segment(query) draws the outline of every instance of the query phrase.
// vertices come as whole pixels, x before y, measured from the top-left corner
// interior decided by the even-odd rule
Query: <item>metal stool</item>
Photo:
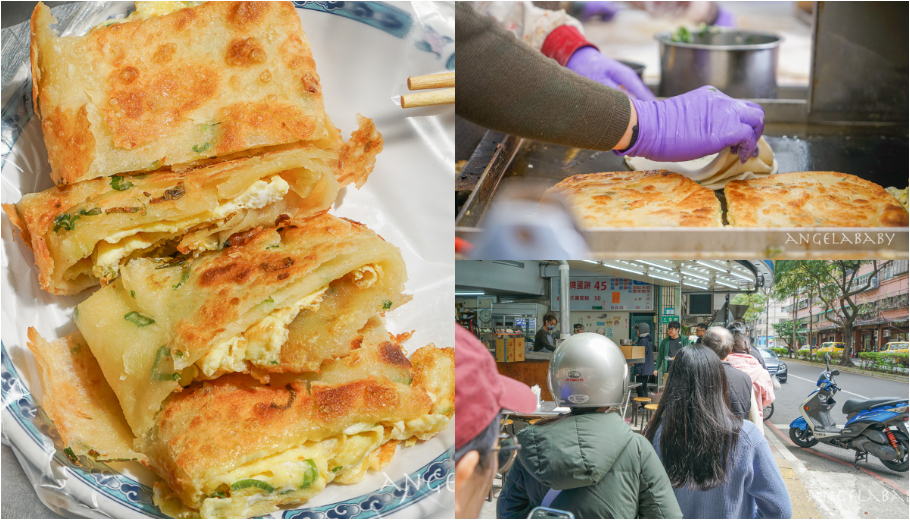
[[[642,426],[651,420],[653,414],[658,408],[658,404],[652,404],[646,404],[644,407],[645,409],[643,413],[643,422]],[[646,415],[647,419],[644,418]]]
[[[639,405],[646,404],[651,402],[651,398],[647,397],[636,397],[632,399],[636,404],[634,409],[633,422],[633,426],[637,426],[638,424],[639,409]]]

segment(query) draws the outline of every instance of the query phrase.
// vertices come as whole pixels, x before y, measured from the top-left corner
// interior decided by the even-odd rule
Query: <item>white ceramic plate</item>
[[[428,343],[452,347],[452,319],[454,276],[451,190],[454,174],[454,109],[450,106],[401,110],[397,96],[406,91],[406,77],[454,69],[454,7],[451,3],[295,2],[321,77],[327,112],[346,136],[356,128],[356,112],[372,118],[386,141],[372,175],[362,190],[347,188],[340,194],[332,213],[362,222],[400,248],[410,273],[407,290],[415,299],[388,316],[388,329],[393,332],[416,331],[406,346],[412,351]],[[162,517],[150,498],[154,475],[137,463],[98,463],[83,457],[76,466],[62,453],[59,436],[39,407],[42,396],[37,364],[25,345],[27,327],[34,326],[44,337],[57,338],[74,331],[71,309],[91,293],[68,297],[56,297],[40,290],[32,253],[14,233],[6,215],[2,221],[2,385],[2,421],[4,437],[11,443],[42,501],[63,516]],[[359,485],[332,485],[302,508],[276,512],[275,518],[453,517],[454,494],[451,485],[454,423],[436,438],[409,448],[402,448],[384,472],[371,472]],[[20,73],[10,88],[4,88],[3,127],[2,202],[14,203],[24,194],[52,187],[39,122],[32,116],[30,78]],[[92,14],[96,23],[114,15],[125,15],[132,4],[110,4]]]

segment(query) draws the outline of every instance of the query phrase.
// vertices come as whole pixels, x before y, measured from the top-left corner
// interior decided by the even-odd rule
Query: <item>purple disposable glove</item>
[[[633,70],[627,66],[602,54],[596,48],[588,46],[580,48],[573,53],[566,65],[567,68],[578,74],[613,88],[624,91],[632,98],[641,100],[652,101],[657,99],[644,84]]]
[[[717,17],[713,25],[723,27],[727,27],[732,28],[736,26],[735,18],[733,14],[725,9],[719,7]]]
[[[637,141],[630,149],[616,154],[638,156],[657,161],[681,161],[695,159],[719,152],[729,146],[743,163],[757,152],[757,142],[763,132],[764,120],[763,108],[753,102],[733,99],[711,86],[705,86],[684,94],[659,101],[631,100],[637,112],[639,131]]]
[[[586,1],[581,16],[582,20],[589,20],[595,18],[599,18],[603,21],[610,21],[623,7],[616,2],[602,1]]]

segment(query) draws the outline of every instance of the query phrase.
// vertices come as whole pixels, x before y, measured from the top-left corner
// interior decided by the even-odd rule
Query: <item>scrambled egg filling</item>
[[[201,378],[213,379],[227,373],[248,371],[248,363],[260,368],[266,368],[271,365],[277,365],[280,361],[281,348],[288,340],[288,327],[301,311],[306,310],[316,311],[331,286],[327,285],[307,295],[292,305],[275,311],[240,334],[216,345],[204,356],[196,362]],[[381,267],[374,264],[367,264],[349,273],[351,280],[357,287],[364,289],[374,284],[378,279]]]
[[[281,176],[276,175],[269,178],[256,181],[236,198],[215,208],[192,217],[176,221],[165,221],[147,224],[140,227],[115,233],[98,243],[92,255],[92,272],[99,279],[109,280],[116,277],[122,260],[134,252],[147,250],[166,240],[170,239],[196,225],[223,219],[243,209],[259,209],[282,199],[290,189],[289,185]]]
[[[895,188],[897,187],[887,187],[886,191],[898,199],[898,200],[905,210],[908,209],[908,188],[900,189]]]
[[[202,507],[202,513],[213,512],[217,518],[237,515],[221,516],[214,511],[228,509],[236,513],[237,501],[244,503],[261,499],[265,495],[297,495],[290,498],[298,499],[300,495],[310,497],[322,491],[328,483],[336,479],[342,480],[364,474],[369,466],[369,455],[380,447],[383,441],[383,426],[376,425],[365,425],[356,433],[339,435],[318,441],[310,441],[301,446],[239,466],[209,479],[202,491],[206,494]],[[237,483],[244,483],[242,489]]]

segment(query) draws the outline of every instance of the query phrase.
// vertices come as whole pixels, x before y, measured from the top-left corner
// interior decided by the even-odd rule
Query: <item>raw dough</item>
[[[719,153],[693,160],[678,162],[659,162],[640,157],[626,157],[626,163],[632,169],[637,171],[658,170],[666,170],[682,174],[697,182],[703,186],[713,190],[723,189],[727,182],[734,179],[743,180],[763,177],[777,173],[778,165],[772,150],[763,137],[758,140],[758,155],[749,159],[746,163],[741,163],[737,154],[731,152],[729,147]]]

